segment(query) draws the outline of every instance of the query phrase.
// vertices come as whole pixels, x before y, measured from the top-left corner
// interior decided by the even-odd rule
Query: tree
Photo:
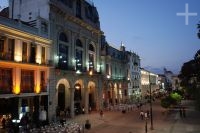
[[[185,63],[184,63],[181,69],[181,74],[180,72],[179,77],[181,80],[181,85],[186,93],[186,95],[190,98],[192,98],[196,100],[197,109],[198,107],[200,110],[200,96],[199,98],[200,92],[200,50],[198,50],[194,56],[194,59],[189,61]],[[200,24],[198,26],[199,30],[200,28]],[[199,39],[200,37],[200,30],[199,32]]]
[[[182,96],[179,94],[175,92],[171,92],[173,93],[169,93],[171,94],[167,96],[161,100],[161,105],[162,107],[167,109],[168,108],[171,106],[173,106],[179,104],[181,102]]]

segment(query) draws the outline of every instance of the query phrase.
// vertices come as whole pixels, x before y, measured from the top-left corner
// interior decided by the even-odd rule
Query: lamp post
[[[151,86],[150,75],[150,71],[149,74],[149,84],[150,98],[150,113],[151,125],[150,129],[153,130],[154,129],[153,126],[153,119],[152,106],[152,97]]]

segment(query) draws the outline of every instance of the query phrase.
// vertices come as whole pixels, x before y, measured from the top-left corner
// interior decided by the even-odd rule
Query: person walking
[[[182,118],[182,114],[183,114],[181,107],[179,110],[180,117]]]
[[[103,116],[103,112],[104,111],[100,110],[100,115],[101,119]]]
[[[183,106],[182,112],[184,119],[186,116],[186,111],[184,107]]]
[[[140,113],[140,117],[142,121],[144,117],[144,113],[141,109]]]

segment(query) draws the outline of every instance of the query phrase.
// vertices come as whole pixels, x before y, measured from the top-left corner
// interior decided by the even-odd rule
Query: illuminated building
[[[159,87],[158,79],[159,79],[157,74],[153,73],[142,68],[141,69],[141,93],[142,97],[146,97],[144,96],[149,95],[149,90],[150,90],[149,88],[151,87],[152,94],[157,92],[160,88]]]
[[[102,70],[102,74],[104,75],[103,88],[103,103],[104,107],[106,107],[110,105],[113,105],[127,102],[128,100],[128,72],[127,63],[128,61],[125,49],[125,45],[124,47],[121,43],[120,49],[114,47],[106,42],[104,36],[103,38],[101,51],[102,65],[103,65]]]
[[[140,64],[140,59],[139,55],[135,54],[137,53],[127,51],[126,54],[127,52],[128,60],[128,78],[129,76],[128,92],[129,98],[131,102],[135,102],[135,100],[139,99],[141,95],[141,81]]]
[[[28,113],[31,115],[35,115],[39,114],[39,107],[48,108],[48,90],[47,79],[49,78],[50,58],[50,51],[52,42],[48,39],[47,34],[41,34],[37,28],[34,28],[24,24],[20,20],[15,20],[0,16],[0,109],[0,114],[11,115],[12,119],[19,119],[21,113],[22,114]]]
[[[96,8],[90,1],[80,0],[43,0],[15,1],[10,0],[10,17],[14,19],[20,19],[26,22],[35,27],[39,28],[41,33],[46,32],[50,33],[48,37],[53,41],[53,44],[50,57],[52,61],[54,67],[50,69],[50,76],[48,81],[50,89],[49,94],[49,105],[48,110],[49,120],[52,120],[57,108],[59,107],[60,111],[64,111],[65,108],[70,108],[70,113],[73,118],[74,113],[79,114],[82,107],[84,107],[87,114],[90,106],[93,110],[97,110],[102,107],[100,101],[101,79],[100,72],[101,68],[100,55],[99,49],[100,49],[102,31],[100,29],[100,25],[98,13]]]

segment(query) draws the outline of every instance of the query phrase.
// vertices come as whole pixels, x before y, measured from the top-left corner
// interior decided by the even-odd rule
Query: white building
[[[140,58],[138,54],[137,56],[137,54],[133,52],[129,52],[127,51],[126,53],[128,57],[128,79],[129,77],[128,92],[129,98],[131,101],[135,99],[138,99],[141,95],[141,81],[140,64]]]
[[[142,68],[141,71],[141,89],[142,97],[147,96],[145,95],[149,95],[150,90],[150,88],[152,93],[153,93],[157,91],[158,90],[159,90],[158,75],[149,71],[146,70]]]

